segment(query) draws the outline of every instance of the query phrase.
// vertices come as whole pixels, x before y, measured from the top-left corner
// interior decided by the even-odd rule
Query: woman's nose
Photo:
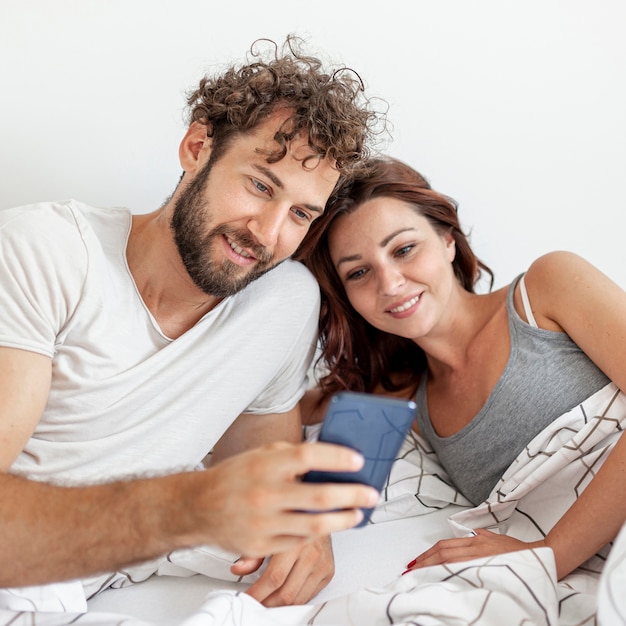
[[[387,267],[379,269],[379,290],[382,295],[396,295],[405,282],[405,279],[401,271],[394,267]]]

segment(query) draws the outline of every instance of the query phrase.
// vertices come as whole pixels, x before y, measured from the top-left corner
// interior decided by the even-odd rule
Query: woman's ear
[[[189,127],[179,146],[179,160],[184,171],[188,173],[193,174],[200,170],[207,160],[210,153],[211,145],[211,138],[207,136],[207,125],[194,121]]]
[[[448,254],[449,262],[452,263],[456,256],[456,244],[453,236],[451,232],[447,232],[444,236],[444,240],[446,248]]]

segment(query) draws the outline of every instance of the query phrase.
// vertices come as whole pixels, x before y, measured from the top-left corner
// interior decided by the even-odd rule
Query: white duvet
[[[496,626],[515,624],[581,625],[598,623],[604,626],[626,624],[626,527],[608,551],[610,546],[558,583],[556,579],[553,555],[549,549],[527,550],[457,564],[426,568],[393,578],[388,584],[376,588],[366,587],[328,600],[295,607],[265,608],[246,594],[230,589],[210,592],[197,610],[180,621],[180,626],[210,625],[215,626],[373,625],[406,624],[463,626],[473,624]],[[417,534],[421,516],[435,509],[452,509],[448,520],[454,533],[461,536],[473,528],[488,527],[529,542],[546,534],[593,477],[626,425],[626,397],[612,383],[560,418],[534,439],[507,470],[486,502],[474,508],[454,489],[431,451],[419,437],[411,436],[405,442],[372,520],[381,532],[393,520],[413,518]],[[232,556],[207,549],[175,552],[167,558],[105,578],[19,590],[0,590],[0,625],[58,626],[67,624],[149,626],[153,623],[124,614],[87,611],[86,597],[102,587],[125,586],[156,574],[187,576],[199,572],[217,579],[233,580],[228,570]],[[394,542],[394,533],[389,532],[388,542]],[[407,561],[417,555],[408,553]]]

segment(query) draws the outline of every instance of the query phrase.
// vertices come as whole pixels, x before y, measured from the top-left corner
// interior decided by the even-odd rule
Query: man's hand
[[[272,556],[269,560],[267,567],[258,580],[248,588],[247,593],[266,606],[270,607],[299,604],[305,604],[330,582],[334,574],[334,562],[330,538],[326,537],[305,544],[302,548],[298,548]],[[241,576],[254,572],[261,566],[263,559],[242,558],[230,568],[233,574]]]
[[[230,457],[201,472],[196,472],[188,491],[181,494],[181,500],[190,503],[185,519],[178,515],[177,524],[185,525],[186,545],[217,544],[232,552],[256,558],[292,550],[301,551],[308,542],[357,525],[364,518],[361,509],[375,506],[378,501],[378,492],[369,486],[357,484],[318,484],[301,482],[299,477],[311,470],[356,471],[363,465],[363,457],[349,448],[332,444],[314,443],[291,444],[278,442]]]

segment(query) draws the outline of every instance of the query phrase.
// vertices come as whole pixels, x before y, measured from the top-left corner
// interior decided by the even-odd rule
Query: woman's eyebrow
[[[404,232],[412,231],[417,230],[413,227],[407,227],[396,230],[392,233],[383,239],[380,243],[380,247],[384,247],[395,237],[400,234]]]
[[[336,268],[340,268],[339,267],[342,263],[361,260],[362,256],[358,254],[354,255],[342,257],[337,261]]]

